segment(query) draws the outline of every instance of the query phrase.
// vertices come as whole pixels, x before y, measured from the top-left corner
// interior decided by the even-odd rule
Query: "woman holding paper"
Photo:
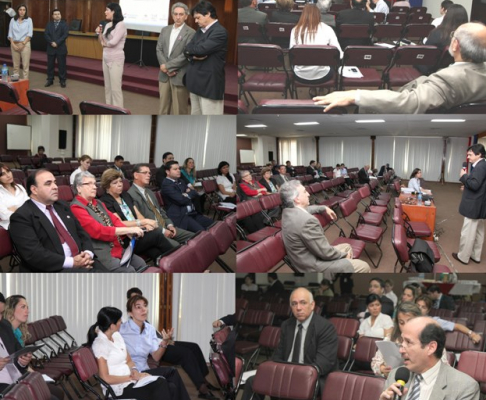
[[[358,332],[359,336],[365,336],[383,338],[391,334],[393,327],[393,320],[387,315],[381,313],[381,297],[375,294],[369,294],[366,299],[367,308],[370,316],[363,320],[360,325]]]
[[[138,382],[149,377],[151,374],[139,372],[136,368],[135,364],[132,360],[122,337],[119,332],[121,321],[122,313],[119,309],[111,307],[104,307],[99,312],[97,316],[97,322],[91,326],[88,332],[88,340],[86,345],[92,348],[93,353],[97,360],[100,378],[110,385],[117,398],[126,399],[148,400],[155,399],[171,399],[168,382],[164,379],[158,379],[141,387],[134,387]],[[103,392],[106,393],[106,389],[103,385]]]

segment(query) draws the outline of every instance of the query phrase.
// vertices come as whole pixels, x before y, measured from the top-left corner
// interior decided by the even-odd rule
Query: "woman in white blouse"
[[[218,166],[218,175],[216,179],[216,183],[218,184],[218,195],[222,198],[224,202],[228,202],[236,204],[236,180],[233,174],[229,172],[229,163],[225,161],[221,161]]]
[[[358,332],[359,336],[365,336],[383,338],[389,336],[393,328],[393,320],[387,315],[381,313],[381,297],[375,294],[371,294],[367,296],[366,301],[367,308],[370,316],[363,320],[360,325]]]
[[[296,45],[323,45],[334,46],[339,50],[341,59],[343,54],[334,30],[329,26],[321,22],[321,14],[319,9],[314,4],[307,4],[304,8],[301,16],[297,24],[291,31],[290,44],[290,49]],[[296,65],[294,68],[295,79],[303,83],[307,83],[318,84],[326,82],[334,78],[334,70],[329,66],[302,66]]]
[[[420,185],[420,180],[422,177],[422,172],[419,168],[415,168],[412,173],[410,177],[410,180],[408,184],[408,188],[412,188],[415,192],[419,192],[428,194],[432,194],[431,190],[423,189]]]
[[[155,399],[170,399],[171,397],[167,381],[160,378],[146,385],[139,388],[134,388],[134,385],[140,380],[149,377],[149,374],[138,372],[135,365],[127,351],[127,348],[123,339],[119,332],[121,321],[122,313],[119,309],[111,307],[104,307],[99,312],[97,318],[97,322],[89,328],[87,346],[91,348],[93,353],[97,360],[99,372],[99,377],[109,384],[117,398],[124,399],[150,400]],[[102,391],[107,392],[104,386]]]
[[[14,180],[13,175],[9,167],[2,163],[0,163],[0,227],[8,230],[11,215],[29,199],[29,198],[25,190],[22,186],[15,183]]]
[[[78,173],[88,171],[90,166],[91,166],[92,159],[90,156],[86,155],[82,155],[79,159],[79,166],[70,176],[70,184],[73,185],[75,177]]]

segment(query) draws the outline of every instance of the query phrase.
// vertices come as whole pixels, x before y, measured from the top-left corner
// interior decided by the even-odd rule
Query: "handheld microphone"
[[[465,171],[466,173],[468,164],[467,162],[463,162],[462,167],[463,171]]]
[[[405,367],[402,367],[398,368],[395,374],[395,376],[396,382],[400,384],[399,389],[402,393],[404,388],[410,377],[410,371]],[[395,393],[393,397],[393,400],[400,400],[401,398],[402,397]]]

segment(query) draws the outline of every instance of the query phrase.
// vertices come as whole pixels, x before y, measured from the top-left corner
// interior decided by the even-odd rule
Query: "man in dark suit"
[[[227,49],[228,34],[226,30],[218,21],[215,7],[210,2],[202,0],[190,11],[200,28],[186,47],[185,54],[190,63],[185,76],[185,84],[190,93],[192,115],[222,115],[224,111],[225,69],[225,60]]]
[[[20,272],[86,272],[93,269],[106,271],[99,261],[93,260],[94,252],[90,238],[72,213],[68,204],[58,200],[58,188],[53,174],[47,170],[39,169],[27,177],[26,189],[30,198],[11,216],[9,232],[22,261]]]
[[[156,181],[159,188],[161,187],[162,183],[166,176],[164,165],[168,162],[174,160],[174,156],[173,153],[169,152],[165,152],[162,157],[162,163],[161,167],[157,169],[156,176]]]
[[[366,11],[366,0],[351,0],[350,3],[352,8],[343,10],[339,12],[336,18],[336,25],[339,31],[339,26],[343,24],[360,24],[369,25],[370,30],[373,29],[374,23],[374,19],[373,14]],[[341,48],[344,49],[350,45],[371,45],[371,41],[369,37],[368,38],[346,39],[340,39]]]
[[[257,9],[257,0],[238,0],[238,23],[245,23],[249,24],[256,23],[260,25],[261,29],[261,33],[260,37],[247,37],[240,35],[238,37],[238,43],[265,43],[265,37],[263,33],[263,28],[268,21],[266,13],[262,12]]]
[[[369,184],[370,180],[369,176],[368,171],[370,167],[369,165],[365,165],[364,167],[359,170],[358,175],[358,180],[360,184]]]
[[[206,229],[214,223],[214,221],[202,215],[196,211],[192,201],[195,199],[199,200],[199,195],[195,190],[188,188],[186,184],[180,179],[181,173],[179,165],[177,161],[171,161],[165,164],[165,168],[167,176],[162,183],[161,192],[168,215],[174,223],[176,227],[184,229],[195,233]]]
[[[278,186],[281,187],[282,185],[290,180],[286,174],[288,173],[287,170],[286,166],[282,165],[280,165],[278,171],[279,172],[278,175],[274,175],[273,177],[275,180]]]
[[[160,65],[159,80],[160,108],[159,115],[184,115],[189,114],[188,100],[189,94],[183,83],[183,78],[187,70],[188,62],[184,54],[184,50],[186,46],[192,39],[195,33],[194,29],[186,25],[185,22],[189,14],[189,8],[183,3],[178,2],[172,5],[171,10],[174,24],[164,27],[161,32],[158,41],[156,51],[158,60]]]
[[[464,216],[464,222],[462,228],[458,253],[451,253],[455,259],[464,264],[468,264],[470,259],[478,264],[481,260],[481,254],[484,241],[484,220],[486,217],[486,173],[485,150],[483,144],[476,144],[469,147],[467,151],[467,155],[468,161],[472,164],[471,171],[468,175],[466,169],[462,169],[460,173],[460,180],[463,185],[463,194],[459,208],[459,213]]]
[[[319,381],[321,390],[329,373],[337,369],[338,363],[337,357],[338,339],[336,331],[333,325],[327,320],[313,312],[315,305],[311,292],[304,288],[297,288],[292,293],[290,297],[290,305],[292,310],[293,316],[282,323],[280,342],[273,356],[273,361],[282,362],[290,362],[314,365],[318,367],[320,376]],[[251,398],[252,394],[252,377],[246,383],[242,400],[247,400]],[[254,398],[260,398],[255,393]]]
[[[48,58],[47,71],[47,79],[45,87],[53,86],[56,57],[57,58],[60,83],[62,88],[66,88],[66,64],[67,48],[65,42],[69,34],[69,29],[65,21],[61,20],[61,13],[59,9],[54,9],[51,13],[53,20],[48,23],[45,29],[44,36],[47,43],[47,54]]]
[[[428,289],[427,293],[428,293],[429,297],[433,300],[433,304],[432,308],[437,309],[445,309],[455,311],[455,304],[453,298],[449,296],[442,294],[440,287],[437,285],[431,285]]]
[[[117,172],[121,173],[123,178],[125,178],[125,176],[123,172],[122,167],[124,163],[124,159],[123,156],[119,155],[117,155],[114,159],[114,164],[112,168],[116,170]]]
[[[269,294],[273,294],[277,297],[279,297],[284,294],[285,290],[283,283],[278,279],[278,275],[275,273],[269,273],[267,277],[267,278],[269,285],[267,288],[266,293]]]

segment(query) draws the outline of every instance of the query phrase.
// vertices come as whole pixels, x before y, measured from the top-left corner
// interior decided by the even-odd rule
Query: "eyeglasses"
[[[87,183],[82,183],[81,186],[96,186],[96,182],[85,182]]]
[[[138,173],[146,175],[149,174],[147,175],[151,175],[151,172],[149,171],[142,171],[138,172]]]

